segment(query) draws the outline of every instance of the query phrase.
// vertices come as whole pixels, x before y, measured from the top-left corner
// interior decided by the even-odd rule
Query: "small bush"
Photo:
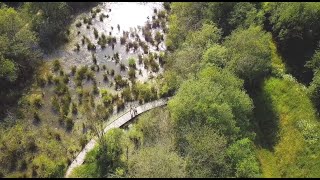
[[[72,118],[70,117],[66,117],[66,126],[67,130],[72,130],[74,123]]]
[[[89,50],[93,50],[91,51],[96,50],[96,46],[90,42],[88,42],[87,49]]]
[[[38,123],[39,122],[42,120],[40,118],[38,112],[34,112],[34,121]]]
[[[118,112],[122,111],[125,107],[125,105],[123,104],[125,104],[123,100],[118,100],[116,104],[117,108],[117,112]]]
[[[133,58],[129,58],[128,63],[129,63],[129,67],[133,68],[137,68],[136,67],[135,59]]]
[[[83,89],[78,87],[76,90],[77,93],[80,100],[83,96]]]
[[[130,71],[129,69],[128,74],[130,79],[134,79],[136,77],[135,74],[135,69],[134,68],[130,68]]]
[[[75,116],[78,112],[78,111],[76,103],[73,102],[72,105],[72,112]]]
[[[80,46],[77,42],[76,45],[75,44],[77,51],[80,51]]]
[[[60,76],[63,76],[64,75],[64,71],[61,69],[59,72]]]
[[[155,35],[155,39],[157,42],[161,42],[162,38],[162,36],[160,32],[158,30]]]
[[[97,64],[97,60],[95,55],[93,53],[92,56],[92,60],[95,65]]]
[[[98,32],[96,28],[94,28],[94,35],[96,39],[100,36],[99,35]]]
[[[151,61],[150,62],[151,68],[153,72],[158,72],[159,70],[159,65],[153,60]]]
[[[132,101],[133,99],[131,93],[130,87],[125,87],[127,88],[124,88],[121,94],[122,99],[125,101]]]
[[[77,68],[76,66],[72,66],[71,71],[71,75],[74,76],[76,72]]]
[[[64,75],[63,77],[63,81],[66,85],[69,81],[69,79],[68,75]]]
[[[87,80],[94,80],[95,79],[95,75],[94,75],[93,71],[87,71],[86,76],[87,76]]]
[[[99,21],[103,21],[104,15],[105,14],[100,14],[99,19],[101,20]]]
[[[47,81],[45,77],[41,76],[37,78],[37,82],[38,86],[43,87],[46,85]]]
[[[138,49],[139,45],[135,40],[133,43],[134,52],[135,51]]]
[[[88,22],[88,20],[85,16],[83,19],[84,24],[87,24]]]
[[[138,57],[138,63],[141,64],[143,63],[143,58],[141,54],[139,54]]]
[[[98,94],[99,92],[98,88],[95,82],[93,86],[93,92],[92,90],[93,94]]]
[[[115,73],[114,69],[111,69],[110,75],[113,76],[115,75]]]
[[[163,10],[159,12],[158,15],[158,19],[161,19],[166,17],[166,12]]]
[[[127,80],[122,79],[121,75],[116,75],[115,78],[115,84],[116,88],[115,86],[116,89],[121,88],[122,88],[128,85],[128,84]]]
[[[126,37],[120,37],[120,41],[121,45],[124,45],[126,42]]]
[[[102,66],[103,70],[106,70],[106,68],[107,70],[106,65],[104,65]]]
[[[101,89],[100,92],[102,97],[102,101],[106,107],[107,106],[110,105],[112,102],[112,95],[109,93],[108,92],[106,89]]]
[[[107,82],[109,81],[108,76],[107,74],[103,74],[103,79],[106,83]]]
[[[53,69],[56,73],[56,71],[60,70],[61,66],[61,65],[58,59],[57,59],[53,61]]]
[[[76,27],[78,28],[81,27],[82,23],[80,21],[76,23]]]
[[[95,12],[91,14],[93,15],[91,17],[94,19],[96,17],[96,13]]]
[[[51,99],[52,109],[57,112],[59,111],[60,107],[59,102],[57,96],[53,96]]]
[[[38,94],[32,94],[30,98],[30,101],[33,106],[37,108],[40,108],[42,106],[43,100],[42,95]]]
[[[126,69],[125,65],[122,63],[120,63],[120,71],[125,71]]]
[[[49,72],[48,74],[47,72],[47,82],[50,84],[54,83],[53,82],[53,74]]]

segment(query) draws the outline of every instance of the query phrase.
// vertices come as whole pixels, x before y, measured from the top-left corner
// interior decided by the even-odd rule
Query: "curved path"
[[[104,130],[104,134],[108,131],[113,128],[118,128],[120,127],[138,115],[151,109],[162,106],[167,104],[167,103],[170,98],[163,98],[158,100],[147,103],[140,106],[136,107],[136,114],[134,115],[131,114],[130,109],[121,115],[117,117],[114,117]],[[96,137],[92,139],[89,142],[73,161],[70,166],[69,166],[67,171],[65,177],[68,177],[71,173],[74,168],[82,164],[84,161],[86,154],[94,148],[97,142],[96,141]]]

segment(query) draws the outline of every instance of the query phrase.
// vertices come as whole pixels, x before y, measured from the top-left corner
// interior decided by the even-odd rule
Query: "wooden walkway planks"
[[[113,119],[106,127],[104,130],[105,133],[111,129],[114,128],[118,128],[120,127],[138,115],[147,111],[154,108],[162,106],[167,104],[167,103],[170,98],[163,98],[158,100],[147,103],[137,107],[136,108],[137,113],[133,116],[129,110],[122,115]],[[71,173],[74,168],[82,164],[83,164],[86,154],[94,148],[97,142],[96,143],[96,138],[92,138],[85,147],[78,155],[73,161],[70,166],[69,166],[67,171],[65,177],[68,177]]]

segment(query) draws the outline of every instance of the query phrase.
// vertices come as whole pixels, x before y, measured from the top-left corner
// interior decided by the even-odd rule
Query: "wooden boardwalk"
[[[108,131],[113,128],[118,128],[120,127],[138,115],[147,111],[154,108],[162,106],[167,104],[167,103],[170,98],[164,98],[144,104],[135,108],[136,109],[136,113],[134,116],[133,114],[130,110],[130,109],[126,111],[121,115],[117,117],[113,117],[110,123],[109,122],[104,130],[104,134]],[[73,161],[70,166],[69,166],[67,171],[65,177],[68,177],[71,173],[74,168],[82,164],[84,161],[86,154],[94,148],[97,142],[96,137],[92,139],[91,139],[85,147],[78,155]]]

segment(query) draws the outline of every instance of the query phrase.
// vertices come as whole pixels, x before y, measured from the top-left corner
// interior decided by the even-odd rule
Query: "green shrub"
[[[58,100],[57,96],[53,96],[51,99],[52,109],[56,112],[58,112],[60,108],[59,100]]]
[[[158,19],[161,19],[166,17],[166,13],[163,9],[162,11],[159,11],[158,15]]]
[[[104,15],[105,14],[100,14],[99,19],[101,20],[99,21],[103,21]]]
[[[136,76],[135,75],[136,73],[134,68],[130,68],[128,72],[129,77],[130,79],[134,79]]]
[[[49,72],[50,73],[45,74],[47,75],[47,80],[49,84],[52,84],[53,82],[53,74]]]
[[[72,105],[72,112],[73,114],[77,114],[78,112],[77,106],[76,103],[73,102]]]
[[[125,105],[123,104],[125,104],[123,100],[119,99],[121,100],[118,100],[116,104],[117,108],[117,112],[118,112],[122,111],[125,107]]]
[[[93,86],[93,91],[92,89],[93,94],[98,94],[99,92],[98,88],[96,84],[96,82]]]
[[[57,59],[53,61],[53,69],[55,72],[59,70],[60,70],[61,66],[59,60]]]
[[[84,24],[87,24],[88,22],[88,20],[85,16],[83,19]]]
[[[67,88],[66,84],[62,83],[61,80],[59,82],[54,89],[54,92],[58,95],[62,95],[68,92],[68,86]]]
[[[63,81],[66,85],[69,81],[69,79],[68,75],[64,75],[63,77]]]
[[[153,60],[151,61],[150,62],[151,68],[153,72],[158,72],[159,70],[159,65]]]
[[[124,45],[126,42],[126,37],[120,37],[120,41],[121,45]]]
[[[97,64],[97,60],[95,55],[93,53],[92,56],[92,60],[94,64]]]
[[[39,116],[38,112],[34,112],[34,121],[37,123],[39,123],[41,120]]]
[[[94,35],[96,39],[100,36],[99,35],[98,32],[96,28],[94,28]]]
[[[106,83],[107,82],[109,81],[108,76],[105,72],[103,75],[103,79]]]
[[[138,63],[141,65],[143,62],[143,58],[141,54],[139,54],[138,57]]]
[[[40,87],[44,87],[46,85],[47,81],[45,77],[41,76],[37,78],[37,83]]]
[[[125,71],[126,69],[125,65],[122,63],[120,63],[120,71]]]
[[[72,118],[70,117],[66,117],[66,129],[68,130],[72,130],[74,123]]]
[[[43,103],[43,99],[42,95],[38,94],[32,94],[30,97],[29,101],[34,107],[39,108],[41,107]]]
[[[81,27],[82,23],[80,21],[76,23],[76,27],[79,27],[77,28]]]
[[[129,63],[129,67],[134,68],[135,70],[136,66],[135,59],[133,58],[129,58],[128,63]]]
[[[76,72],[77,68],[75,65],[73,67],[72,65],[71,71],[71,75],[74,76]]]
[[[76,45],[75,45],[78,52],[80,50],[80,46],[77,42]]]
[[[59,72],[59,75],[62,76],[64,75],[64,72],[62,68]]]
[[[112,95],[109,93],[108,92],[106,89],[101,89],[100,92],[102,97],[102,101],[106,107],[112,103]]]
[[[111,69],[110,75],[113,76],[115,75],[115,73],[114,69]]]
[[[95,78],[94,72],[90,70],[91,71],[87,71],[86,76],[87,76],[87,80],[94,80]]]
[[[127,88],[124,88],[121,94],[122,99],[125,101],[132,101],[133,99],[131,94],[131,90],[130,87],[125,87]]]
[[[116,89],[121,88],[122,88],[128,85],[128,84],[127,80],[122,79],[122,76],[120,75],[116,75],[115,78],[115,84],[116,88],[115,86]]]

